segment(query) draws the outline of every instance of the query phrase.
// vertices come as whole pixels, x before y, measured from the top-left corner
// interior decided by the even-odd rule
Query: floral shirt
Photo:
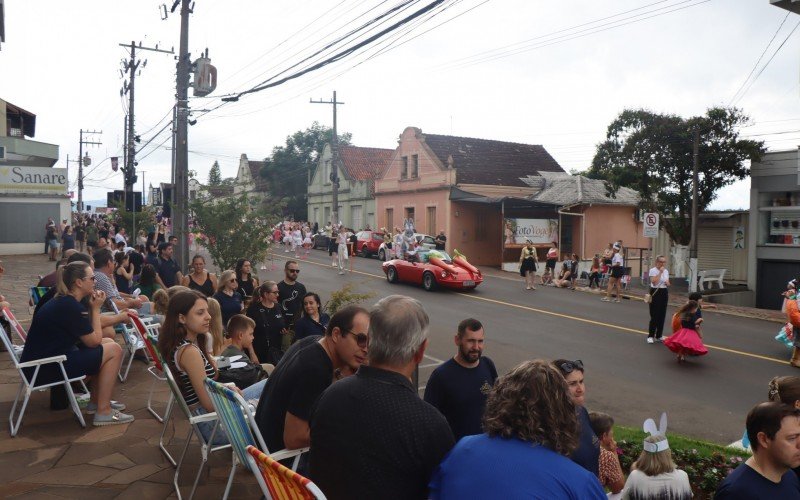
[[[599,477],[601,484],[605,487],[624,479],[619,460],[617,456],[614,452],[601,448],[599,462]]]

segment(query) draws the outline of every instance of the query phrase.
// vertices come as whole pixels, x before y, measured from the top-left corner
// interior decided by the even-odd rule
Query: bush
[[[686,472],[697,499],[712,498],[720,482],[734,469],[746,460],[751,455],[746,451],[717,445],[676,435],[670,433],[668,437],[673,458],[678,467]],[[615,434],[617,438],[619,459],[623,470],[628,473],[632,465],[642,452],[642,444],[645,434],[640,430],[616,426]]]
[[[324,306],[325,311],[332,316],[340,309],[349,304],[357,304],[363,301],[370,299],[375,296],[375,292],[363,293],[355,293],[353,290],[353,284],[346,284],[339,290],[332,292],[330,298]]]

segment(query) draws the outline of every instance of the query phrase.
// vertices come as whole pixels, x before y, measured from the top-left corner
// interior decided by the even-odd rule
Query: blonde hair
[[[208,310],[211,317],[209,332],[212,344],[212,354],[216,356],[222,351],[224,344],[222,314],[219,302],[215,299],[209,297],[208,302]]]
[[[168,293],[161,288],[157,289],[151,298],[153,305],[153,310],[156,314],[165,315],[167,311],[170,297]]]
[[[75,261],[62,266],[57,269],[56,289],[59,296],[67,295],[74,286],[75,282],[86,277],[88,273],[87,270],[91,267],[88,263],[81,261]]]
[[[224,290],[225,286],[231,279],[236,277],[234,270],[226,270],[221,273],[218,283],[217,290],[219,292]]]
[[[639,470],[648,476],[655,476],[674,471],[677,467],[672,458],[671,449],[655,452],[642,451],[638,459],[631,465],[631,470]],[[647,437],[644,441],[650,443],[655,443],[667,439],[662,435],[652,435]]]

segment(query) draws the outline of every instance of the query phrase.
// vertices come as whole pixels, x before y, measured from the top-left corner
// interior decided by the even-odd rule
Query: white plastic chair
[[[20,361],[21,351],[16,349],[7,332],[0,325],[0,336],[5,347],[20,376],[20,386],[11,409],[9,416],[10,433],[12,437],[16,436],[20,426],[32,392],[39,391],[60,385],[64,386],[72,409],[82,427],[87,427],[71,386],[71,382],[80,382],[88,394],[84,381],[86,376],[69,378],[63,364],[66,359],[66,355],[55,356],[23,362]],[[59,366],[62,378],[56,382],[44,383],[37,381],[41,366],[56,364]],[[23,368],[34,368],[30,381],[25,374]],[[24,393],[24,395],[18,416],[15,418],[16,409]]]

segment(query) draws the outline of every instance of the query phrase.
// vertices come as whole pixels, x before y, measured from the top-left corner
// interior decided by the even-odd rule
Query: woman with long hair
[[[161,290],[161,285],[157,283],[156,277],[157,275],[155,268],[152,264],[143,264],[141,274],[140,272],[138,287],[141,294],[147,297],[154,298],[156,291]]]
[[[119,250],[114,256],[114,278],[116,287],[120,293],[130,294],[131,290],[130,285],[133,274],[129,267],[129,258],[127,254]]]
[[[579,444],[570,456],[572,460],[597,476],[599,471],[599,463],[600,449],[598,437],[594,434],[585,404],[586,389],[584,379],[584,366],[581,360],[574,360],[558,359],[552,362],[553,367],[560,371],[567,383],[570,395],[576,409],[576,415],[579,425]]]
[[[318,294],[313,292],[307,292],[303,298],[303,308],[302,317],[295,322],[295,342],[306,337],[317,335],[321,336],[325,334],[325,330],[330,320],[329,315],[321,311],[321,300]]]
[[[658,499],[667,498],[671,500],[689,500],[693,496],[688,476],[685,471],[678,469],[672,458],[670,448],[657,451],[642,451],[639,457],[631,466],[631,472],[626,482],[622,495],[623,499],[635,500]],[[666,437],[662,435],[651,435],[644,439],[645,443],[655,445],[666,441]]]
[[[537,256],[537,251],[531,240],[527,240],[526,245],[522,249],[520,257],[520,273],[524,278],[526,290],[536,290],[535,283],[535,275],[537,268],[538,257]]]
[[[219,356],[225,346],[225,341],[224,334],[225,328],[222,321],[222,312],[219,302],[213,298],[208,298],[208,308],[211,316],[209,332],[209,337],[206,341],[207,349],[213,356]]]
[[[621,280],[624,274],[624,260],[621,253],[621,247],[619,244],[615,243],[612,248],[612,252],[610,272],[606,294],[601,300],[607,302],[611,302],[612,291],[616,291],[614,300],[612,301],[617,303],[621,302]]]
[[[215,411],[211,400],[205,388],[204,381],[207,377],[216,378],[217,370],[212,357],[205,348],[205,343],[197,338],[209,332],[211,324],[207,298],[196,290],[179,291],[171,297],[164,324],[159,333],[158,347],[174,377],[184,399],[193,415],[200,415]],[[262,393],[265,380],[249,387],[244,391],[236,390],[247,400],[258,399]],[[228,444],[228,437],[221,427],[216,431],[212,445]],[[200,430],[206,440],[210,439],[214,427],[214,423],[204,422],[200,424]]]
[[[282,356],[282,345],[283,335],[287,335],[286,321],[283,308],[278,302],[278,285],[272,281],[265,281],[256,291],[256,295],[247,310],[246,315],[255,321],[253,348],[259,361],[277,365]]]
[[[73,262],[59,268],[57,276],[57,295],[45,304],[34,317],[31,325],[21,358],[22,362],[62,355],[66,356],[64,367],[69,378],[83,375],[92,376],[90,402],[87,407],[88,413],[95,413],[93,425],[100,426],[128,423],[134,420],[134,416],[121,413],[125,408],[124,404],[110,401],[122,360],[122,348],[111,339],[104,339],[101,325],[100,310],[106,298],[105,292],[94,290],[95,281],[94,270],[87,262]],[[63,376],[57,366],[52,364],[39,368],[37,382],[55,382]],[[24,368],[28,378],[33,376],[33,368]]]
[[[252,275],[252,266],[250,260],[246,259],[240,259],[236,262],[235,269],[235,277],[237,281],[237,290],[244,300],[252,297],[255,289],[259,286],[259,281],[257,277]]]
[[[591,290],[595,286],[600,289],[600,284],[601,266],[599,257],[596,254],[592,261],[589,273],[589,283],[588,285]]]
[[[207,297],[213,296],[218,286],[217,280],[216,276],[205,269],[205,258],[201,255],[196,255],[192,258],[191,265],[191,272],[183,277],[181,285],[201,292]]]
[[[237,290],[239,286],[234,271],[227,270],[222,272],[218,284],[217,291],[213,296],[220,304],[222,312],[222,322],[224,326],[233,315],[241,313],[244,308],[242,295]]]

